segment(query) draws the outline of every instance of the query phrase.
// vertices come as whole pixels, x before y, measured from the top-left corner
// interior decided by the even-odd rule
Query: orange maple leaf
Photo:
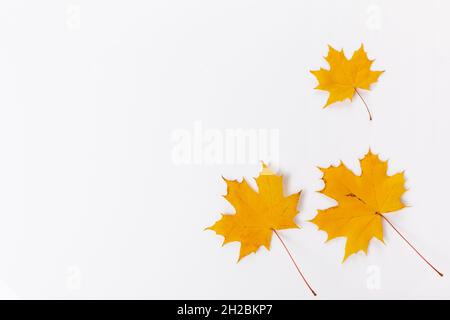
[[[330,46],[328,54],[325,58],[331,68],[328,70],[322,68],[310,71],[317,79],[319,83],[315,88],[316,89],[329,92],[329,96],[324,108],[338,101],[343,101],[347,99],[351,100],[356,92],[364,102],[371,119],[372,117],[368,108],[357,89],[361,89],[370,90],[370,85],[378,80],[379,76],[385,71],[372,71],[371,67],[374,60],[369,60],[362,45],[353,55],[350,60],[346,58],[343,50],[339,51]]]
[[[222,214],[222,218],[213,225],[207,229],[215,231],[218,234],[224,236],[224,244],[235,241],[241,242],[239,260],[248,255],[257,251],[261,245],[269,250],[273,231],[292,228],[299,228],[294,221],[294,219],[298,212],[297,208],[301,191],[286,197],[284,196],[282,183],[283,177],[276,174],[263,164],[263,169],[259,176],[255,179],[258,187],[258,193],[244,180],[240,182],[231,180],[224,179],[227,185],[227,193],[224,197],[232,204],[236,211],[236,214]]]
[[[403,172],[390,176],[386,175],[388,166],[386,161],[381,161],[378,156],[369,151],[367,155],[360,161],[362,174],[358,177],[342,163],[338,167],[320,168],[323,173],[323,179],[325,186],[321,193],[339,202],[337,206],[324,210],[319,210],[318,214],[312,221],[322,230],[328,233],[328,241],[337,237],[347,237],[344,260],[352,254],[362,250],[367,254],[369,241],[374,237],[383,242],[383,230],[382,221],[383,215],[399,210],[405,207],[401,199],[402,195],[406,190],[404,186],[405,180]]]

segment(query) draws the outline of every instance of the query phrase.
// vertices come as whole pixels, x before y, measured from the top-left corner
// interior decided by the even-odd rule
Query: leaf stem
[[[284,242],[280,236],[275,229],[272,229],[275,234],[278,238],[282,244],[296,268],[301,277],[311,292],[314,296],[317,296],[316,292],[314,291],[302,273],[299,267],[295,261],[289,250]]]
[[[382,217],[397,233],[422,259],[440,276],[443,277],[443,273],[442,273],[435,268],[417,249],[403,236],[389,220],[383,215],[379,213],[375,213]]]
[[[367,104],[357,89],[358,88],[354,88],[355,92],[356,92],[363,102],[366,108],[369,115],[370,122],[371,120],[372,122],[373,117],[372,119],[372,115],[369,108]]]

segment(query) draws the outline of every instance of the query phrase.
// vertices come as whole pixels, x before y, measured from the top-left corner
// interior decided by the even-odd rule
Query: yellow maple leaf
[[[261,245],[270,250],[270,246],[273,230],[277,230],[293,228],[299,228],[294,221],[294,219],[298,212],[297,207],[301,192],[285,197],[283,193],[283,176],[277,175],[263,163],[263,169],[259,176],[255,178],[258,188],[258,193],[247,183],[245,179],[241,181],[224,179],[227,185],[227,194],[223,197],[232,204],[236,212],[235,214],[222,214],[222,218],[213,225],[207,229],[215,231],[218,234],[224,236],[224,244],[235,241],[241,242],[239,260],[251,253],[256,252]]]
[[[364,49],[362,45],[353,55],[350,60],[347,59],[343,50],[339,51],[330,46],[328,54],[325,58],[331,68],[328,70],[322,68],[310,71],[317,79],[319,83],[314,89],[329,91],[329,96],[324,108],[338,101],[343,101],[347,99],[352,100],[355,93],[359,93],[356,88],[370,90],[370,85],[378,80],[379,76],[385,71],[374,71],[370,70],[372,64],[374,60],[369,60]]]
[[[351,171],[341,162],[338,167],[320,168],[323,173],[323,179],[325,186],[321,193],[337,201],[338,205],[325,210],[319,210],[318,214],[312,221],[322,230],[327,232],[328,236],[327,241],[337,237],[347,237],[344,260],[352,254],[362,250],[367,254],[368,245],[371,239],[375,237],[383,242],[383,236],[382,215],[396,211],[405,207],[401,198],[406,189],[404,187],[405,180],[403,172],[391,176],[387,176],[387,161],[381,161],[378,156],[369,151],[360,162],[362,175],[358,176]]]

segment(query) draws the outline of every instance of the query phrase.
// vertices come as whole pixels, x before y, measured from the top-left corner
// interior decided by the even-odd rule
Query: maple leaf
[[[362,44],[359,49],[354,52],[350,60],[347,59],[343,50],[339,51],[330,46],[328,54],[325,58],[331,68],[328,70],[322,68],[310,71],[317,79],[319,83],[314,89],[329,91],[329,96],[324,108],[336,102],[348,99],[352,100],[355,93],[359,95],[358,88],[366,90],[370,90],[370,85],[378,80],[379,76],[385,71],[372,71],[370,69],[374,60],[369,60],[364,49]],[[364,100],[360,96],[366,106],[371,119],[370,112]]]
[[[222,218],[213,225],[207,229],[215,231],[218,234],[224,236],[224,244],[235,241],[240,242],[240,250],[239,261],[244,257],[257,251],[261,245],[269,250],[273,231],[277,230],[293,228],[299,228],[294,221],[294,219],[298,212],[297,207],[301,192],[295,193],[289,196],[285,197],[283,193],[283,177],[275,174],[263,163],[263,169],[259,176],[255,178],[258,188],[258,193],[247,183],[245,179],[241,181],[224,179],[227,185],[227,194],[223,197],[232,204],[236,212],[235,214],[222,214]]]
[[[362,250],[367,254],[368,245],[371,239],[375,237],[383,242],[383,231],[382,220],[385,214],[399,210],[405,207],[401,199],[402,195],[406,190],[404,186],[405,180],[403,172],[390,176],[386,175],[388,167],[387,161],[381,161],[378,156],[369,151],[360,162],[362,174],[358,177],[341,162],[338,167],[320,168],[323,173],[323,180],[326,186],[319,192],[337,201],[338,205],[325,210],[319,210],[318,214],[312,221],[322,230],[327,232],[328,236],[327,241],[337,237],[347,237],[344,260],[352,254]]]

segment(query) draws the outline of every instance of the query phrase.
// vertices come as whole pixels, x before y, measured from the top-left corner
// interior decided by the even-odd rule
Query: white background
[[[317,299],[450,298],[450,281],[448,188],[450,155],[448,141],[450,132],[448,99],[450,66],[450,4],[446,1],[266,1],[260,0],[98,1],[37,1],[5,0],[0,2],[0,298],[270,298],[307,299],[311,297],[276,237],[270,251],[263,249],[236,264],[239,246],[235,243],[220,247],[223,238],[202,229],[217,220],[220,212],[233,212],[224,199],[225,185],[220,176],[250,179],[259,172],[260,164],[178,164],[172,160],[173,132],[184,129],[192,131],[195,120],[210,129],[279,129],[279,169],[287,177],[285,184],[287,194],[303,189],[298,221],[304,228],[280,232],[319,295]],[[410,207],[390,216],[395,225],[447,276],[441,279],[386,225],[385,245],[373,240],[367,257],[360,252],[341,265],[345,242],[343,238],[324,244],[327,235],[306,221],[314,217],[317,209],[331,206],[334,202],[315,192],[323,187],[317,165],[337,164],[340,159],[358,173],[358,161],[370,147],[384,159],[390,159],[390,174],[405,169],[409,190],[403,199]],[[326,66],[327,43],[350,54],[363,42],[375,69],[386,70],[372,91],[363,93],[375,116],[372,124],[359,98],[322,110],[328,94],[313,89],[317,82],[308,70]]]

